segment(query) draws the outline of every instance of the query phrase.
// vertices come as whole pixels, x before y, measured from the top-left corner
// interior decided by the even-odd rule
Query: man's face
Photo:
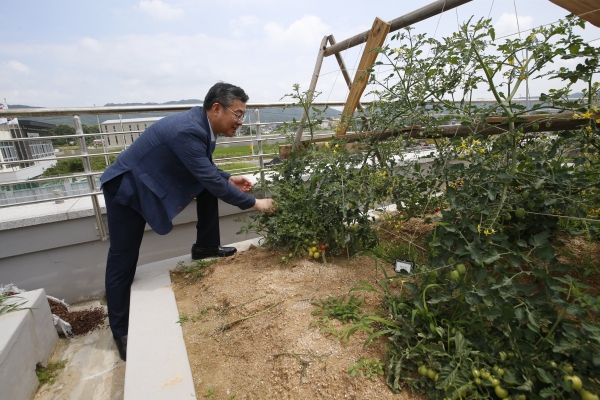
[[[237,117],[242,117],[246,112],[246,107],[245,103],[238,99],[235,99],[232,105],[227,108],[218,103],[214,103],[209,113],[209,118],[214,134],[223,134],[229,137],[233,137],[238,127],[242,125],[243,122]]]

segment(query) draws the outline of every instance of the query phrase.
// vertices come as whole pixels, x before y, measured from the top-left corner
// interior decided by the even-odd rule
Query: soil
[[[381,269],[377,270],[374,260],[363,255],[349,260],[343,258],[330,260],[325,264],[317,260],[301,259],[281,262],[282,254],[262,248],[252,248],[247,251],[220,261],[206,268],[204,277],[196,280],[192,274],[172,273],[172,280],[180,314],[188,318],[182,327],[198,398],[229,399],[235,394],[235,399],[395,399],[424,398],[408,391],[396,395],[387,387],[383,376],[370,378],[357,374],[354,378],[348,374],[348,367],[362,358],[385,361],[385,339],[381,338],[367,346],[363,346],[369,335],[361,330],[354,333],[347,342],[337,339],[336,335],[313,325],[319,318],[311,313],[318,308],[311,303],[325,300],[330,296],[350,295],[349,290],[362,280],[374,284],[383,277]],[[381,310],[382,295],[374,292],[352,292],[357,298],[365,300],[364,309]],[[382,265],[387,274],[395,274],[392,265]],[[334,332],[343,327],[340,322],[334,320]]]
[[[312,312],[319,309],[313,304],[334,297],[354,295],[365,302],[363,306],[368,311],[381,313],[383,296],[375,292],[349,291],[363,280],[375,285],[383,276],[382,269],[389,275],[394,275],[393,266],[379,261],[379,270],[372,257],[360,256],[348,260],[344,258],[327,259],[328,263],[306,258],[282,261],[285,254],[260,248],[253,249],[219,261],[203,270],[201,279],[192,273],[172,272],[172,279],[196,391],[197,398],[234,399],[425,399],[423,395],[411,392],[408,388],[396,395],[388,388],[382,375],[372,379],[358,374],[351,378],[347,369],[361,358],[385,361],[385,340],[383,336],[365,347],[368,333],[358,330],[346,341],[338,339],[340,330],[347,326],[335,320],[329,329],[317,323],[319,317]],[[578,278],[590,286],[590,294],[600,293],[600,243],[591,243],[584,238],[558,234],[557,251],[561,262],[572,265],[566,273]],[[424,250],[423,236],[434,227],[416,218],[404,224],[390,218],[379,223],[379,238],[399,244],[411,243],[417,251]],[[593,272],[584,278],[583,271],[587,269]]]
[[[92,307],[88,309],[76,311],[70,311],[62,304],[51,299],[47,299],[52,313],[71,325],[73,335],[76,336],[84,335],[102,327],[104,324],[107,314],[103,307]]]

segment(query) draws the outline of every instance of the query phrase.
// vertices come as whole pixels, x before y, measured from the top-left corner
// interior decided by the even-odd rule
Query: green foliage
[[[320,302],[314,302],[311,304],[318,308],[312,312],[312,315],[318,315],[327,317],[337,319],[345,323],[359,320],[363,312],[361,307],[365,300],[358,300],[352,294],[346,302],[344,301],[346,296],[339,297],[329,297],[325,300]]]
[[[465,27],[441,43],[407,31],[394,36],[402,43],[397,49],[382,49],[396,75],[379,83],[382,102],[371,106],[373,123],[381,129],[424,125],[428,134],[435,135],[438,124],[452,120],[460,121],[462,126],[475,128],[489,115],[506,116],[509,129],[495,136],[470,135],[464,138],[436,139],[436,152],[428,169],[410,163],[401,165],[386,183],[392,200],[407,217],[424,214],[437,192],[444,207],[428,240],[430,257],[418,267],[415,279],[405,284],[400,295],[388,287],[388,279],[381,280],[379,289],[386,297],[385,306],[392,318],[362,317],[362,329],[383,324],[385,328],[375,328],[370,339],[384,334],[389,337],[386,371],[388,385],[398,392],[403,382],[433,398],[484,398],[525,395],[529,398],[574,398],[572,381],[563,381],[565,367],[581,378],[585,390],[600,394],[600,322],[600,297],[589,294],[590,287],[566,273],[569,267],[558,262],[555,251],[559,217],[576,222],[597,217],[600,199],[598,195],[598,129],[590,114],[597,111],[599,85],[591,80],[598,71],[598,51],[575,35],[572,29],[582,23],[574,18],[552,26],[535,29],[526,39],[511,39],[498,46],[494,41],[494,30],[486,19]],[[566,87],[551,91],[532,107],[538,111],[573,111],[585,122],[580,130],[551,133],[522,134],[523,115],[530,111],[513,100],[520,86],[530,77],[545,77],[566,81]],[[486,84],[498,103],[484,106],[471,100],[472,88]],[[577,58],[580,63],[574,70],[548,71],[548,65],[554,58]],[[582,100],[567,100],[573,82],[583,82],[588,86]],[[472,370],[483,371],[491,378],[481,380]],[[430,373],[427,377],[417,373],[420,367]],[[364,284],[361,289],[374,290],[372,286]]]
[[[214,386],[210,386],[203,394],[203,396],[209,399],[209,400],[213,400],[214,398],[214,390],[215,390]]]
[[[189,322],[190,318],[187,314],[182,312],[182,313],[179,314],[179,318],[177,322],[175,322],[183,326],[184,323]]]
[[[374,381],[380,376],[385,374],[383,369],[384,365],[380,360],[376,358],[370,359],[366,359],[361,357],[356,364],[350,361],[350,365],[348,369],[348,374],[353,377],[359,372],[361,376],[365,377]]]
[[[39,386],[46,384],[53,385],[60,369],[64,369],[66,364],[69,360],[63,360],[56,362],[51,362],[45,367],[38,365],[36,368],[36,374],[38,378],[39,382]]]
[[[15,299],[21,299],[21,297],[13,295],[2,294],[0,296],[0,315],[2,315],[11,312],[29,309],[31,309],[27,307],[23,308],[22,306],[27,301],[17,302],[12,301]],[[11,300],[9,301],[6,300]]]
[[[64,124],[60,124],[51,130],[51,136],[75,135],[76,131],[74,127],[70,125]],[[89,134],[98,133],[98,127],[93,125],[91,126],[82,123],[82,129],[84,134]],[[78,138],[65,138],[64,140],[54,139],[53,141],[55,145],[66,145],[70,142],[76,142]],[[94,137],[85,137],[86,145],[91,145]]]
[[[206,268],[213,264],[217,262],[216,258],[211,260],[193,260],[190,265],[186,265],[184,261],[179,261],[176,266],[174,272],[186,278],[191,280],[192,282],[200,279],[204,277]]]
[[[54,167],[49,168],[45,170],[43,176],[55,176],[66,175],[75,173],[84,172],[83,160],[79,158],[70,158],[68,159],[59,159]],[[102,171],[107,168],[104,156],[93,156],[89,158],[92,171]],[[109,156],[109,163],[113,163],[117,156]]]

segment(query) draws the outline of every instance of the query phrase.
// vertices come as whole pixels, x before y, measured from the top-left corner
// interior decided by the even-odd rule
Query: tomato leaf
[[[541,381],[545,383],[550,383],[554,380],[551,374],[550,374],[545,370],[541,368],[537,368],[538,375]]]

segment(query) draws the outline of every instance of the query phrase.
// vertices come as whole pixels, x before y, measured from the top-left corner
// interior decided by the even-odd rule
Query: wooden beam
[[[549,1],[563,8],[585,20],[589,22],[597,27],[600,27],[600,2],[597,0],[551,0]]]
[[[309,84],[308,95],[306,101],[309,104],[311,104],[313,98],[321,68],[324,57],[324,50],[327,44],[328,36],[325,36],[322,40],[319,50],[313,74],[310,85]],[[294,142],[295,147],[300,144],[303,131],[303,125],[307,117],[306,111],[303,110],[300,124],[297,130]]]
[[[336,53],[335,56],[345,81],[350,90],[352,86],[352,81],[350,76],[345,65],[345,63],[340,53]],[[335,39],[333,35],[329,35],[329,43],[334,46],[336,43]],[[364,118],[363,119],[369,131],[369,122]],[[363,109],[362,105],[358,103],[357,107],[360,111]]]
[[[436,15],[472,1],[473,0],[439,0],[432,3],[403,16],[397,18],[389,22],[390,26],[390,32],[396,31],[402,28],[407,27]],[[327,57],[366,42],[370,31],[366,31],[326,48],[324,56]]]
[[[423,139],[441,137],[465,137],[477,134],[484,135],[495,135],[507,132],[509,128],[506,117],[488,117],[485,124],[468,126],[456,125],[447,125],[439,126],[435,132],[426,132],[422,126],[411,126],[392,131],[388,130],[381,132],[369,132],[345,135],[343,139],[349,143],[367,139],[378,141],[386,140],[392,137],[404,134],[411,138]],[[539,133],[578,129],[588,124],[589,119],[573,118],[573,113],[559,113],[557,114],[543,114],[523,116],[521,122],[515,122],[516,127],[523,126],[523,133]],[[279,158],[284,159],[289,158],[292,149],[290,145],[279,146]],[[335,136],[313,140],[314,143],[319,144],[332,140]],[[600,114],[592,114],[590,119],[600,119]],[[307,146],[310,142],[303,142],[303,146]]]
[[[355,76],[346,104],[342,113],[341,120],[337,133],[338,137],[346,134],[351,116],[356,108],[369,80],[369,74],[368,69],[372,67],[379,53],[374,49],[382,47],[391,25],[376,17],[372,27],[357,70]]]

